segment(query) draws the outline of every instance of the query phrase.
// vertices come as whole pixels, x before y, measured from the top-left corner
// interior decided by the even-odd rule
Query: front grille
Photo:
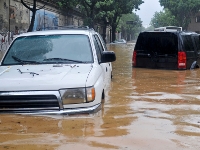
[[[59,109],[59,104],[56,96],[54,95],[0,95],[0,109],[8,110],[11,109],[45,109],[52,108]]]

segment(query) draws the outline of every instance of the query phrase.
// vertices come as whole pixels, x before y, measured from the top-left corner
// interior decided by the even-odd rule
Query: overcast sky
[[[149,26],[151,19],[156,11],[158,12],[162,10],[163,9],[160,5],[159,0],[143,0],[144,2],[139,8],[141,9],[136,11],[137,16],[138,14],[139,16],[143,22],[143,26],[145,27]]]

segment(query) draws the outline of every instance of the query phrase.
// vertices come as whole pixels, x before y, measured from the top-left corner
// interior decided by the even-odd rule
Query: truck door
[[[108,63],[101,63],[101,58],[103,50],[104,52],[103,45],[101,43],[99,38],[98,35],[94,34],[96,35],[93,35],[93,39],[96,51],[96,52],[98,59],[99,65],[101,66],[103,74],[104,82],[104,87],[105,89],[107,82],[108,84],[108,78],[107,80],[108,76]]]

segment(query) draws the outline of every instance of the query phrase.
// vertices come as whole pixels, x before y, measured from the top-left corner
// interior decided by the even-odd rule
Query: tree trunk
[[[26,31],[28,32],[32,32],[33,30],[35,19],[36,10],[32,12],[32,16],[30,25],[28,30]]]
[[[116,31],[117,27],[114,23],[112,26],[112,42],[116,40]]]
[[[112,28],[112,42],[116,40],[116,31],[118,23],[117,18],[118,18],[118,14],[115,14],[112,21],[112,26],[111,24]]]
[[[21,3],[28,9],[32,12],[31,22],[29,26],[29,30],[28,28],[27,32],[32,32],[33,30],[35,19],[36,11],[39,10],[38,8],[37,10],[37,2],[36,4],[37,0],[33,0],[33,8],[29,6],[22,0],[21,1]],[[44,6],[40,8],[41,9],[44,8],[45,4]]]
[[[106,35],[107,23],[106,19],[104,19],[103,30],[103,39],[106,44],[107,42],[107,41],[106,38],[107,40]]]
[[[37,12],[36,3],[37,0],[34,0],[33,5],[32,11],[32,15],[31,22],[29,28],[27,32],[32,32],[33,30],[35,20],[36,10]]]

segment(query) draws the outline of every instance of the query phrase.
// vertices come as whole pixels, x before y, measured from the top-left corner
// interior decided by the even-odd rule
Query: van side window
[[[200,37],[199,36],[195,36],[194,39],[196,47],[198,52],[200,52]]]
[[[184,35],[182,36],[183,38],[184,47],[185,51],[194,51],[194,47],[193,42],[191,35]]]

